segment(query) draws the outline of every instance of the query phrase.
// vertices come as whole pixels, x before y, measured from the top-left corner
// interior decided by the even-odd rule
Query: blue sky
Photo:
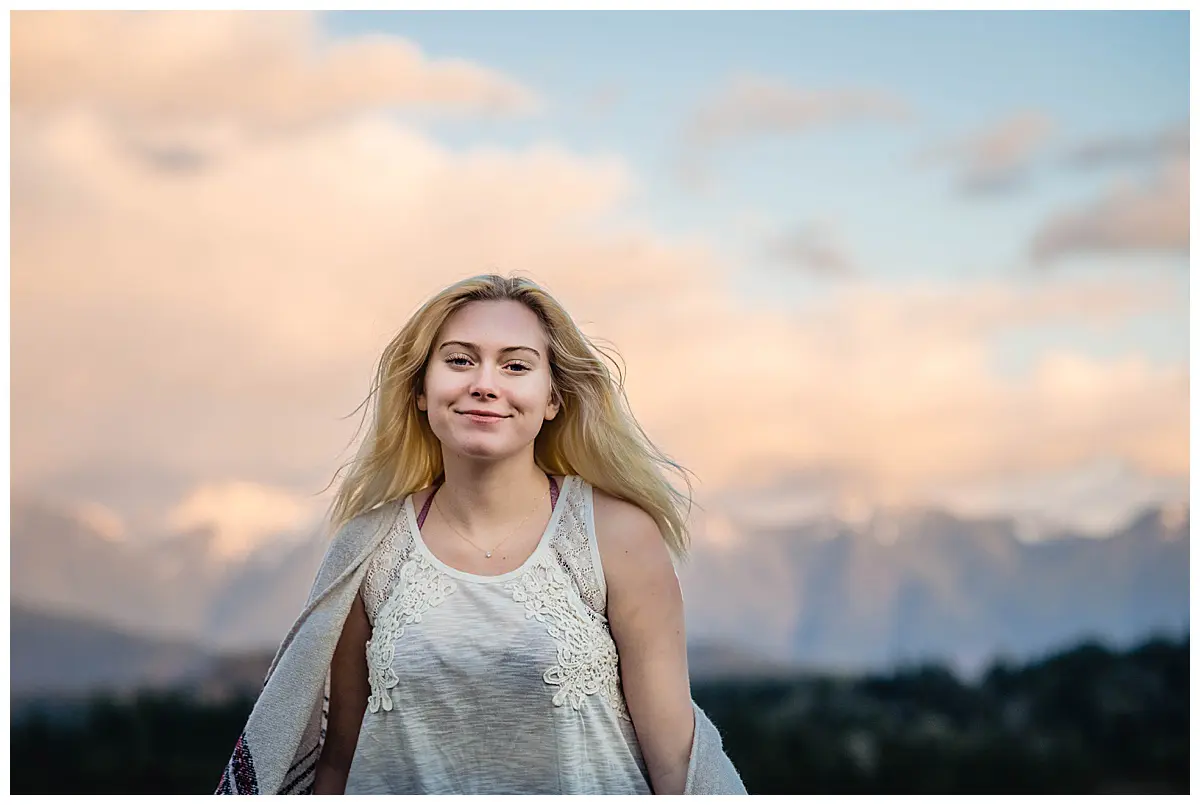
[[[871,282],[1002,278],[1029,271],[1027,246],[1036,228],[1057,210],[1084,204],[1101,193],[1119,169],[1071,171],[1060,164],[1059,154],[1079,142],[1120,136],[1146,137],[1189,119],[1187,12],[792,12],[363,12],[327,14],[323,25],[334,38],[380,32],[410,38],[431,58],[464,58],[511,76],[547,99],[546,112],[519,121],[444,123],[432,127],[442,141],[457,147],[557,142],[580,154],[614,153],[627,161],[642,184],[626,210],[665,234],[708,236],[739,266],[737,290],[766,303],[782,290],[796,296],[824,291],[826,280],[792,273],[763,257],[762,239],[814,218],[830,219]],[[913,114],[906,122],[875,120],[757,136],[715,146],[704,156],[714,183],[705,195],[688,190],[672,172],[684,122],[731,74],[749,73],[795,87],[884,91],[908,104]],[[966,198],[956,193],[951,165],[916,168],[911,159],[921,148],[972,134],[1023,111],[1044,115],[1053,127],[1033,156],[1024,183],[1012,193]],[[1062,326],[1010,334],[997,342],[997,362],[1015,372],[1043,345],[1054,341],[1101,357],[1134,350],[1154,362],[1176,362],[1188,356],[1185,302],[1177,316],[1136,316],[1105,333]],[[1186,256],[1146,252],[1069,257],[1045,274],[1144,272],[1177,284],[1181,300],[1187,297]],[[591,99],[607,90],[615,94],[607,113],[589,113]],[[747,217],[758,223],[748,230],[730,223]]]

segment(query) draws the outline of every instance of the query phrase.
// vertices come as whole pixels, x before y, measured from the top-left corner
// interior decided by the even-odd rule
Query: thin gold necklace
[[[483,549],[459,531],[445,514],[441,508],[436,498],[436,489],[434,493],[434,506],[437,507],[443,518],[458,535],[478,550],[484,553],[485,558],[490,559],[495,551],[512,537],[537,509],[539,505],[551,491],[548,485],[547,492],[536,501],[534,506],[530,511],[505,539],[496,545],[490,550]]]

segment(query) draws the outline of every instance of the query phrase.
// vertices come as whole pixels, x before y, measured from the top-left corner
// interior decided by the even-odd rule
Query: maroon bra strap
[[[427,498],[417,518],[418,528],[422,528],[428,512],[433,500],[433,498],[439,487],[435,487],[432,493]]]
[[[422,528],[433,500],[433,498],[440,486],[433,490],[425,501],[419,514],[417,520],[418,528]],[[556,506],[559,493],[559,489],[557,481],[552,475],[548,475],[550,486],[550,494],[552,511]]]

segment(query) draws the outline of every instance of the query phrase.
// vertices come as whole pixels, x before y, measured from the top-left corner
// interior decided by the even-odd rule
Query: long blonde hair
[[[624,374],[617,362],[582,333],[562,306],[551,295],[530,279],[489,274],[466,278],[442,290],[422,305],[384,350],[377,365],[373,387],[363,405],[374,403],[373,425],[354,458],[337,471],[350,467],[331,504],[328,519],[331,536],[350,520],[382,504],[399,499],[443,479],[444,470],[440,442],[432,430],[427,416],[416,404],[435,337],[448,317],[470,302],[513,300],[525,305],[537,315],[547,335],[553,394],[561,404],[557,417],[544,423],[534,442],[534,462],[547,474],[580,476],[596,488],[639,506],[654,519],[666,544],[676,559],[686,556],[689,545],[687,518],[692,502],[689,472],[657,449],[631,413],[624,388]],[[667,468],[682,474],[689,490],[685,497],[662,476]],[[602,359],[613,361],[616,378]]]

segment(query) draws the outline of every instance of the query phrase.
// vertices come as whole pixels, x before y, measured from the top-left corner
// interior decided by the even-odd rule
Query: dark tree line
[[[1024,666],[995,663],[977,684],[967,684],[939,665],[920,665],[864,677],[815,676],[775,681],[734,681],[694,685],[694,696],[722,732],[727,750],[752,793],[1189,793],[1189,643],[1158,639],[1126,652],[1113,652],[1092,643]],[[253,703],[253,692],[221,704],[203,703],[181,694],[145,694],[124,700],[97,698],[74,709],[32,708],[11,725],[11,793],[211,793]]]
[[[967,685],[941,666],[928,665],[899,669],[890,674],[848,679],[829,678],[706,686],[695,691],[697,701],[724,733],[727,749],[752,793],[1188,793],[1189,789],[1189,641],[1152,640],[1129,652],[1116,653],[1090,643],[1026,666],[993,665],[978,684]]]

